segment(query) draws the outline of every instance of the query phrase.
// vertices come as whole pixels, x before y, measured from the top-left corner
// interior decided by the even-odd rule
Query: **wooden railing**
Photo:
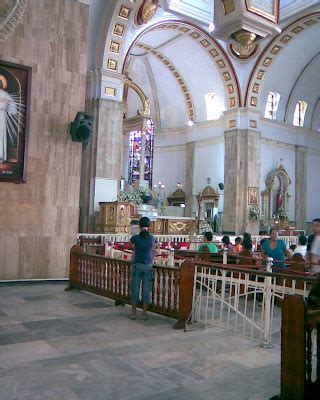
[[[76,245],[71,248],[70,255],[69,283],[68,290],[76,288],[86,290],[107,297],[129,303],[130,299],[131,267],[132,263],[125,260],[108,258],[103,256],[84,253],[81,246]],[[183,328],[191,312],[194,276],[194,265],[192,261],[187,260],[178,268],[159,265],[154,265],[154,280],[151,300],[150,311],[165,315],[179,320],[173,328]]]
[[[290,296],[285,296],[282,308],[281,349],[281,399],[288,400],[292,400],[315,399],[319,398],[320,388],[320,305],[307,305],[300,296]]]

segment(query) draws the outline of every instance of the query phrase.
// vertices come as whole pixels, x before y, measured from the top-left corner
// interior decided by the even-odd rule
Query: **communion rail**
[[[248,335],[252,338],[261,340],[264,347],[269,347],[273,343],[280,343],[281,311],[282,300],[286,294],[295,294],[304,299],[308,296],[310,287],[316,278],[309,276],[288,271],[281,273],[271,273],[271,263],[268,267],[269,273],[258,268],[264,268],[251,265],[224,265],[219,263],[195,262],[194,286],[192,311],[189,317],[189,324],[196,324],[202,327],[213,325],[236,332]]]
[[[84,253],[82,247],[76,245],[71,248],[70,255],[69,284],[68,290],[77,289],[87,290],[93,293],[117,300],[122,300],[128,303],[130,302],[131,262],[129,261]],[[174,328],[183,328],[186,320],[190,314],[192,305],[192,301],[194,269],[194,265],[191,261],[185,260],[179,268],[159,265],[153,265],[154,279],[152,293],[152,301],[150,307],[150,311],[168,316],[178,320]]]
[[[286,400],[309,400],[319,398],[320,388],[320,302],[319,304],[320,297],[318,297],[318,305],[307,305],[300,296],[285,296],[283,304],[283,311],[281,335],[281,399]]]
[[[84,233],[77,233],[77,240],[80,241],[80,239],[85,240],[95,240],[101,244],[105,244],[107,242],[127,242],[130,240],[131,234],[126,234],[108,233],[104,234]],[[157,242],[173,242],[178,243],[185,242],[189,242],[189,235],[159,235],[155,234]],[[283,240],[288,248],[293,244],[298,244],[298,236],[279,236],[278,239]],[[265,236],[255,236],[251,237],[259,243],[262,238],[269,238],[266,234]],[[194,240],[197,243],[202,242],[203,235],[197,235]],[[222,235],[214,235],[214,240],[218,240],[218,241],[222,239]],[[230,241],[234,241],[235,236],[232,236]],[[196,248],[197,246],[193,246]]]

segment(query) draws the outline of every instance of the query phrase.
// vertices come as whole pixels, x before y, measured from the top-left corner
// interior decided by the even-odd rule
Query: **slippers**
[[[132,320],[136,320],[136,315],[131,314],[127,316],[129,317],[128,318]]]

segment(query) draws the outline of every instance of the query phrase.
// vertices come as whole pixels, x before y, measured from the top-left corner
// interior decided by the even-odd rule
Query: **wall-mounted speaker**
[[[218,186],[220,190],[224,190],[224,184],[223,183],[219,183]]]
[[[70,127],[70,133],[72,140],[73,141],[77,142],[88,143],[90,136],[91,136],[94,118],[91,114],[84,112],[78,112],[75,117],[74,122],[71,122]]]

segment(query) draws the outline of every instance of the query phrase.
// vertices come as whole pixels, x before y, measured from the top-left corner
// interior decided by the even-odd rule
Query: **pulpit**
[[[99,222],[101,231],[111,233],[129,233],[130,231],[131,214],[133,214],[133,206],[131,203],[122,201],[118,201],[114,202],[99,202],[100,209]]]

